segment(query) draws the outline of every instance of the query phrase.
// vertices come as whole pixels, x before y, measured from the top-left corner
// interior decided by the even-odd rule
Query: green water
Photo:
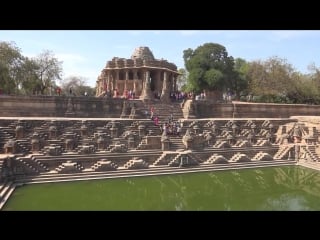
[[[228,171],[219,171],[204,173],[194,173],[174,175],[101,180],[27,185],[16,189],[2,210],[320,210],[320,172],[300,167],[290,167],[264,168],[246,170]]]

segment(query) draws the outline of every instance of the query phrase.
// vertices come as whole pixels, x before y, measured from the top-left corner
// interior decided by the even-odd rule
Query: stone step
[[[93,172],[73,174],[61,174],[63,175],[53,174],[44,176],[32,177],[34,178],[27,177],[23,179],[18,180],[18,183],[38,183],[51,182],[64,181],[87,180],[91,179],[112,178],[121,177],[136,176],[151,175],[174,174],[180,172],[199,172],[206,171],[235,169],[264,167],[286,165],[293,165],[296,163],[293,161],[272,161],[270,162],[261,162],[257,163],[255,162],[241,163],[217,164],[202,164],[198,167],[186,168],[180,168],[164,166],[154,166],[148,169],[130,170],[119,171],[99,172]]]
[[[15,189],[15,184],[12,184],[5,194],[4,196],[0,197],[0,211],[4,205],[11,195]]]
[[[12,185],[12,182],[5,182],[1,189],[0,194],[0,199],[3,199],[4,195],[5,196]]]

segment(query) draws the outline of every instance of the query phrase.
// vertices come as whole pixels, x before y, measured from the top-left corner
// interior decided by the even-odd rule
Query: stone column
[[[137,70],[134,70],[133,73],[134,74],[133,77],[133,91],[136,95],[137,85],[136,87],[136,82],[138,79]]]
[[[129,79],[129,72],[128,69],[125,73],[125,89],[127,89],[127,82]]]
[[[110,72],[108,71],[106,76],[107,78],[107,86],[109,92],[111,89],[111,81]]]
[[[150,88],[150,72],[147,70],[145,73],[145,77],[143,87],[142,93],[140,97],[140,99],[145,100],[151,100],[153,97],[153,95]]]
[[[166,70],[164,73],[163,86],[161,95],[160,99],[162,102],[169,103],[170,99],[169,92],[168,84],[167,73]]]
[[[118,70],[116,70],[116,74],[114,84],[114,89],[118,89],[119,92],[118,86],[118,83],[120,71]]]
[[[127,82],[129,78],[129,72],[130,71],[126,70],[125,75],[125,80],[123,92],[123,96],[125,96],[125,95],[126,90],[128,95],[127,86]]]
[[[159,70],[157,70],[155,74],[155,92],[160,95],[162,90],[161,81],[161,71]]]
[[[114,80],[114,76],[111,71],[110,73],[109,71],[110,85],[110,90],[113,91],[115,86]]]

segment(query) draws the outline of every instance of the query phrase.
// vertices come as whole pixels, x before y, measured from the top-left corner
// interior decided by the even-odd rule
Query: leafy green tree
[[[219,44],[213,43],[205,43],[194,50],[190,49],[184,50],[183,55],[184,60],[186,69],[189,74],[188,78],[187,89],[192,90],[197,92],[201,91],[205,89],[212,90],[223,90],[232,87],[232,79],[235,74],[233,69],[234,63],[233,57],[229,56],[225,47]]]
[[[290,89],[291,89],[287,94],[288,102],[291,103],[307,103],[320,104],[320,94],[318,86],[317,88],[317,83],[313,80],[309,74],[302,74],[298,72],[294,72],[292,76],[292,85]]]
[[[249,83],[248,85],[249,80],[248,75],[249,64],[244,59],[240,58],[236,58],[235,60],[234,69],[234,76],[232,79],[232,86],[231,88],[235,91],[236,97],[236,99],[240,99],[240,95],[247,95],[249,94],[248,87]]]
[[[177,79],[177,86],[178,90],[182,90],[182,89],[185,85],[186,87],[188,74],[187,71],[183,68],[181,68],[178,70],[179,74],[179,75]]]
[[[21,67],[21,74],[20,78],[21,84],[21,88],[20,92],[23,94],[28,95],[36,94],[37,89],[38,89],[41,84],[41,80],[39,79],[36,71],[38,70],[38,66],[35,60],[26,57],[25,56],[23,65]]]
[[[36,73],[39,80],[40,80],[38,85],[37,86],[37,90],[41,92],[41,94],[53,94],[54,88],[56,84],[56,80],[61,80],[62,72],[62,61],[59,61],[50,50],[46,50],[41,53],[34,59],[37,65]]]
[[[0,42],[0,87],[2,91],[8,94],[18,93],[18,87],[20,83],[20,79],[19,78],[20,74],[21,66],[23,63],[23,58],[21,52],[21,51],[16,45],[14,42]]]

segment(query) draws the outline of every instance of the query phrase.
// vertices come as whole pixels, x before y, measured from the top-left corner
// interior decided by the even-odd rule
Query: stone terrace
[[[0,117],[0,198],[1,208],[12,192],[17,184],[63,181],[117,177],[162,174],[171,174],[179,172],[206,171],[221,169],[258,167],[300,163],[318,164],[320,151],[318,140],[320,126],[316,120],[309,122],[304,118],[295,117],[291,118],[214,118],[197,119],[192,118],[192,111],[182,112],[182,103],[176,103],[169,105],[164,104],[144,103],[139,110],[140,114],[154,106],[154,116],[161,118],[158,127],[148,117],[142,118],[131,118],[124,105],[120,118],[94,118],[36,117]],[[182,127],[179,135],[164,134],[159,127],[169,120],[171,113],[174,121]]]

